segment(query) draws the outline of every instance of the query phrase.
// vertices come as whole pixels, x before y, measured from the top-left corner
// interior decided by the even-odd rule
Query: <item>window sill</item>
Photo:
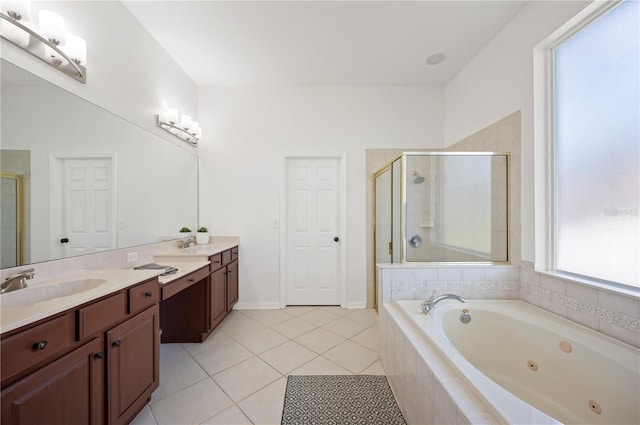
[[[593,279],[590,279],[556,271],[544,270],[536,270],[537,273],[554,278],[566,281],[567,282],[598,289],[610,292],[615,294],[634,297],[640,299],[640,288],[636,288],[629,286],[620,286],[613,284],[608,284],[604,282]]]

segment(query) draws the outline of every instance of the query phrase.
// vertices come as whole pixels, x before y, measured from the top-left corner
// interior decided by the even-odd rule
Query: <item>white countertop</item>
[[[178,272],[168,275],[162,276],[158,276],[159,281],[161,285],[169,283],[175,280],[179,279],[188,274],[201,268],[209,265],[211,261],[193,261],[185,262],[163,261],[161,260],[156,263],[162,265],[172,266],[178,269]]]
[[[238,238],[234,237],[225,237],[221,238],[212,238],[212,243],[204,245],[193,245],[187,248],[177,248],[154,253],[154,257],[158,263],[162,263],[171,264],[171,260],[165,260],[166,257],[174,258],[179,257],[184,261],[200,261],[201,257],[208,257],[238,246]]]
[[[153,277],[157,276],[161,285],[169,283],[209,264],[209,256],[225,251],[239,245],[239,237],[217,236],[211,238],[208,245],[194,245],[185,249],[177,248],[154,253],[155,262],[162,265],[169,265],[179,269],[176,273],[164,276],[158,276],[163,270],[135,270],[131,269],[97,270],[83,270],[60,276],[34,282],[27,281],[28,287],[22,290],[60,283],[89,279],[102,279],[106,281],[94,288],[79,293],[16,307],[3,307],[2,298],[5,294],[0,296],[0,333],[7,332],[73,308],[90,301],[118,291]]]
[[[100,286],[75,294],[23,306],[7,308],[2,307],[2,297],[6,295],[0,295],[0,334],[37,321],[80,305],[92,300],[115,292],[158,275],[159,270],[84,270],[70,274],[32,283],[27,281],[28,287],[21,290],[63,282],[67,282],[86,279],[101,279],[106,280]]]

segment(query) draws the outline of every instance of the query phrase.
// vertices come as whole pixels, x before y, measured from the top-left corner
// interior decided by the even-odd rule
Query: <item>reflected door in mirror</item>
[[[116,247],[116,236],[114,202],[114,180],[112,158],[97,158],[71,158],[59,159],[62,171],[61,175],[62,197],[61,208],[62,226],[59,240],[63,257],[106,251]]]

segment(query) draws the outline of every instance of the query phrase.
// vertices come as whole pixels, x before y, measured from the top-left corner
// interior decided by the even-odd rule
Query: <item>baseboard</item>
[[[280,302],[246,303],[238,302],[233,308],[239,310],[268,309],[281,309]],[[353,303],[347,303],[346,309],[366,309],[366,302],[352,302]]]
[[[233,308],[238,310],[261,309],[280,309],[280,305],[279,302],[273,302],[251,303],[246,303],[238,302]]]

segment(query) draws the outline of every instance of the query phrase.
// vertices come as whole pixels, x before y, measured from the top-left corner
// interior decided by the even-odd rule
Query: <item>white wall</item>
[[[532,1],[527,4],[477,55],[444,89],[445,145],[448,146],[480,130],[519,109],[522,117],[522,165],[521,178],[522,260],[534,261],[534,241],[533,128],[533,48],[586,6],[590,2],[574,1]]]
[[[32,6],[32,15],[37,16],[37,10],[44,8],[52,10],[64,17],[68,32],[80,35],[87,41],[87,83],[83,84],[19,49],[3,39],[0,53],[3,58],[16,65],[96,104],[164,138],[176,139],[157,127],[155,116],[163,106],[171,105],[182,112],[197,116],[197,88],[195,84],[120,2],[121,1],[33,1]]]
[[[365,148],[441,148],[443,138],[442,89],[429,87],[345,87],[305,86],[261,88],[252,87],[220,88],[212,87],[200,89],[199,110],[202,126],[208,130],[200,144],[200,221],[213,233],[240,236],[241,307],[279,307],[279,231],[273,223],[280,218],[280,194],[283,154],[347,154],[347,235],[343,238],[347,251],[347,306],[364,306],[366,299],[366,259]]]

